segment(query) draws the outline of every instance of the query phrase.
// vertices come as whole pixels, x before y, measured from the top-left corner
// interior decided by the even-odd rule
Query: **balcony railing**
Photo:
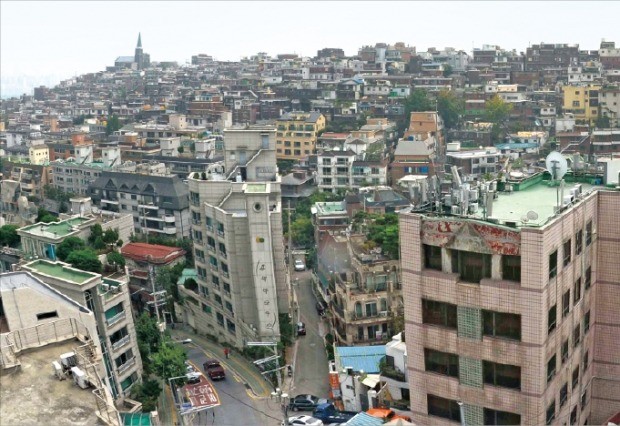
[[[132,366],[136,363],[135,357],[132,357],[132,358],[128,360],[123,364],[117,368],[118,374],[121,375],[126,371]]]
[[[106,319],[106,324],[110,327],[126,317],[126,313],[127,312],[123,311],[108,319]]]
[[[222,276],[226,277],[224,278],[229,278],[229,272],[227,271],[221,271]]]
[[[380,372],[381,376],[384,376],[400,382],[406,382],[406,377],[404,373],[391,366],[389,366],[385,365],[381,367]]]
[[[224,230],[218,229],[216,232],[218,236],[219,236],[223,237],[225,234]]]
[[[119,340],[113,343],[112,344],[112,349],[116,351],[126,345],[130,340],[130,336],[128,335],[126,335]]]
[[[206,228],[207,230],[211,232],[213,232],[213,227],[212,225],[208,225],[207,223]]]

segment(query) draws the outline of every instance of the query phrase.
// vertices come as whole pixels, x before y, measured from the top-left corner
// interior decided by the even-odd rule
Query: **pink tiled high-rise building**
[[[581,193],[556,214],[556,189],[541,183],[525,190],[499,196],[486,220],[479,214],[468,216],[450,216],[431,213],[401,213],[400,232],[406,341],[408,354],[408,372],[413,420],[417,424],[452,424],[461,420],[461,408],[466,424],[601,424],[620,410],[620,192],[602,189]]]

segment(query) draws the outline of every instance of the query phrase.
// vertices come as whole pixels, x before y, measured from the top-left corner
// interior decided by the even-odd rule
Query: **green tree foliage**
[[[605,116],[599,115],[597,119],[595,124],[597,128],[609,128],[611,127],[610,120],[608,116]]]
[[[366,233],[368,240],[373,243],[381,247],[384,254],[394,259],[399,259],[399,238],[398,215],[394,213],[388,213],[383,215],[373,214],[368,214],[364,212],[358,212],[354,219],[354,225],[357,231]]]
[[[492,123],[497,124],[502,124],[508,117],[513,108],[512,104],[505,102],[502,98],[496,95],[489,100],[485,103],[485,119]]]
[[[183,146],[179,146],[177,149],[178,153],[183,154],[184,152],[184,148]]]
[[[106,248],[106,244],[104,242],[102,237],[97,237],[94,241],[92,245],[95,250],[102,250]]]
[[[20,241],[20,237],[17,233],[18,226],[12,225],[5,225],[0,228],[0,246],[18,247]]]
[[[310,218],[304,216],[300,216],[295,219],[291,224],[291,236],[294,246],[299,247],[308,247],[314,245],[314,230],[312,222]]]
[[[451,65],[447,64],[444,66],[443,73],[443,77],[448,77],[453,74],[453,68]]]
[[[147,350],[147,355],[152,352],[156,352],[160,346],[161,340],[161,334],[158,329],[156,319],[144,311],[135,321],[135,328],[138,341],[143,344]]]
[[[117,115],[113,114],[108,120],[106,124],[106,134],[109,135],[118,130],[121,128],[121,124]]]
[[[120,253],[114,251],[110,252],[106,255],[107,264],[114,265],[117,267],[124,268],[126,263],[125,258]]]
[[[444,90],[438,94],[437,105],[438,111],[443,120],[446,127],[449,128],[455,128],[459,122],[460,116],[464,110],[464,102],[451,91]]]
[[[86,245],[82,239],[78,237],[73,236],[67,238],[61,242],[58,246],[56,250],[56,255],[61,261],[65,261],[72,252],[86,249]]]
[[[61,203],[68,203],[71,198],[75,196],[75,194],[70,192],[65,192],[61,190],[50,185],[44,185],[43,189],[46,198],[51,199],[57,201]]]
[[[150,412],[157,409],[157,401],[162,390],[162,389],[158,381],[153,379],[146,379],[141,383],[134,386],[132,390],[132,398],[142,403],[142,408],[143,412]]]
[[[39,222],[50,223],[59,221],[59,219],[44,208],[43,207],[39,207],[38,209],[38,213],[36,221],[37,223]]]
[[[103,234],[103,235],[102,239],[104,243],[109,245],[111,244],[115,244],[116,242],[119,238],[119,233],[118,229],[111,229],[111,228],[106,230]]]
[[[432,103],[428,96],[427,92],[422,89],[414,89],[404,102],[405,112],[405,118],[408,120],[411,112],[431,111],[435,109],[434,108]]]
[[[75,268],[90,272],[101,273],[102,271],[102,264],[99,260],[96,253],[91,249],[84,249],[82,250],[72,251],[65,260]]]
[[[90,230],[90,234],[88,239],[91,244],[93,244],[97,238],[99,238],[103,239],[103,230],[101,224],[97,223],[91,227]]]
[[[187,371],[185,365],[185,361],[187,357],[185,351],[179,346],[175,344],[168,338],[164,338],[160,347],[159,350],[151,355],[151,371],[165,380],[174,377],[185,375]]]

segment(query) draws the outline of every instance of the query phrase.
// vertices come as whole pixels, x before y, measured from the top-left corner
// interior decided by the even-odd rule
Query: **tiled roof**
[[[136,261],[148,262],[154,264],[167,264],[180,257],[185,255],[186,251],[178,247],[171,247],[160,245],[141,243],[129,243],[121,249],[122,255]]]

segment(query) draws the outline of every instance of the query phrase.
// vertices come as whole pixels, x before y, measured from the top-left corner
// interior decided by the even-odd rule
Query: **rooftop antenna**
[[[546,158],[545,162],[546,168],[551,175],[552,181],[552,185],[558,185],[556,192],[556,196],[557,208],[559,209],[561,205],[560,193],[560,189],[564,190],[563,189],[563,182],[562,178],[566,173],[568,168],[567,161],[564,157],[560,152],[555,151],[550,153]]]

